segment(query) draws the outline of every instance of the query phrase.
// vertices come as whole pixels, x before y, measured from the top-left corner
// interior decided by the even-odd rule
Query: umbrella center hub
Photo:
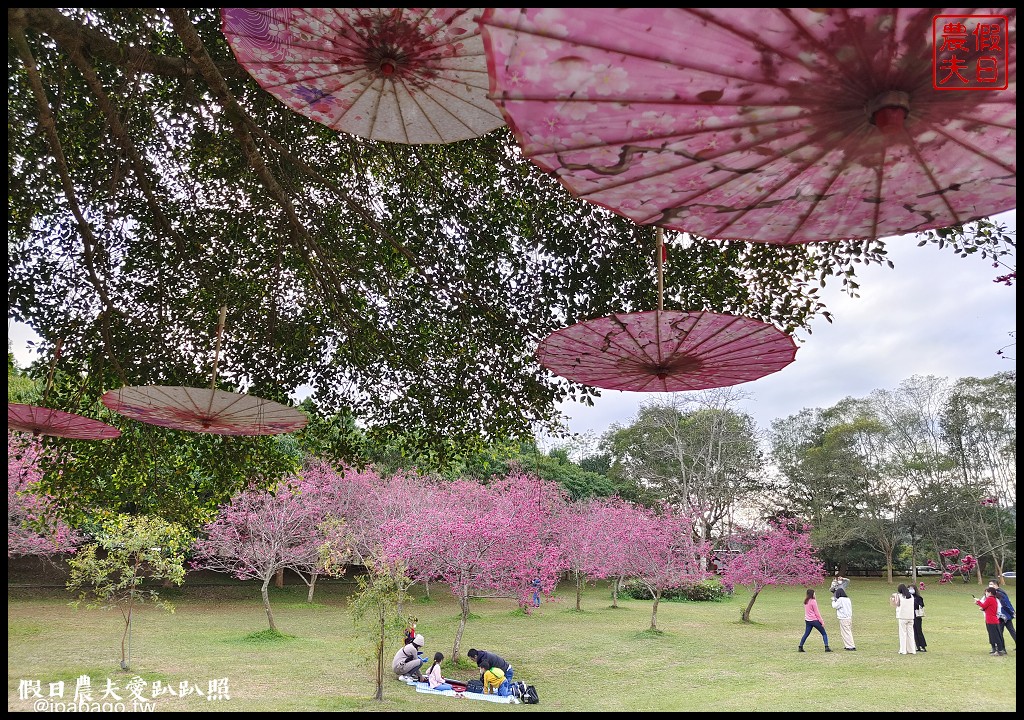
[[[866,104],[865,109],[871,123],[877,127],[885,135],[891,135],[896,134],[903,130],[905,118],[909,115],[910,103],[909,94],[901,91],[887,91],[877,96]]]
[[[374,48],[370,51],[367,64],[371,69],[375,69],[379,74],[385,78],[390,78],[399,73],[408,63],[407,55],[401,50],[393,46],[388,45]]]
[[[655,365],[652,369],[652,373],[659,379],[664,380],[674,375],[695,371],[703,365],[699,359],[686,356],[678,356],[666,362]]]

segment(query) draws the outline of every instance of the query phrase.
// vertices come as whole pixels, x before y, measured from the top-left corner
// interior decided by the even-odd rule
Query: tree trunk
[[[755,603],[757,596],[758,598],[759,591],[755,591],[745,609],[742,611],[741,616],[742,621],[746,623],[750,623],[750,616],[753,604]]]
[[[469,606],[468,587],[463,587],[459,600],[461,611],[460,616],[460,620],[453,646],[452,657],[452,663],[457,662],[459,658],[459,650],[464,631],[468,620]]]
[[[125,622],[125,628],[122,635],[121,646],[122,654],[121,667],[124,671],[129,669],[129,659],[126,652],[126,639],[131,628],[131,624],[133,607],[133,593],[130,593],[127,610],[124,616]]]
[[[313,601],[315,587],[318,573],[314,571],[310,576],[310,580],[308,584],[308,590],[307,603],[312,603]]]
[[[386,639],[386,609],[383,605],[378,607],[379,627],[379,636],[377,639],[376,687],[374,699],[380,701],[384,698],[383,697],[384,659],[384,650]]]
[[[581,599],[583,580],[583,575],[579,570],[575,571],[576,587],[576,610],[579,611],[581,610]]]
[[[270,630],[277,631],[270,605],[268,589],[271,575],[267,575],[261,589],[262,598],[269,625]]]
[[[654,596],[652,611],[651,624],[651,631],[657,631],[658,629],[656,623],[656,617],[658,606],[660,599],[661,591],[659,590]]]
[[[621,576],[613,579],[612,590],[612,607],[617,609],[617,596],[620,584],[624,578]]]
[[[430,600],[430,591],[429,580],[424,580],[423,585],[424,585],[425,597],[428,600]]]
[[[278,569],[275,575],[275,587],[279,588],[279,589],[284,587],[284,569]]]

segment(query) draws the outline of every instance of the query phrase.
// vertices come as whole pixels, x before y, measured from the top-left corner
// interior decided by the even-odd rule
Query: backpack
[[[537,704],[539,701],[535,687],[528,685],[522,681],[513,681],[511,684],[511,695],[524,704]]]
[[[539,704],[539,698],[536,690],[533,685],[526,685],[521,698],[521,702],[525,704]]]
[[[478,693],[482,694],[484,690],[483,684],[482,680],[478,679],[470,679],[466,684],[466,692],[474,693]]]

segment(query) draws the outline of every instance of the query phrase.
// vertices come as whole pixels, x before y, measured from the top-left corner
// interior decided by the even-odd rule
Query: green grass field
[[[768,589],[757,599],[750,624],[740,623],[740,612],[750,595],[741,588],[733,599],[717,603],[661,603],[658,613],[659,634],[649,633],[651,602],[620,599],[620,609],[612,609],[606,583],[588,588],[578,613],[570,584],[532,615],[523,615],[510,600],[475,600],[460,654],[473,647],[495,651],[513,663],[517,678],[537,686],[540,705],[503,705],[421,694],[388,676],[383,703],[370,699],[374,689],[367,640],[358,635],[345,606],[351,582],[322,583],[312,605],[305,604],[305,587],[271,588],[277,627],[289,637],[268,640],[258,632],[268,628],[255,583],[175,589],[165,595],[178,605],[174,615],[144,606],[133,622],[130,672],[119,670],[121,619],[117,610],[71,609],[63,592],[9,588],[8,633],[8,711],[33,710],[35,700],[19,698],[24,681],[37,681],[45,699],[64,682],[64,699],[73,698],[77,677],[90,677],[94,701],[99,703],[108,679],[131,711],[129,682],[136,674],[146,683],[141,695],[155,703],[155,711],[247,711],[268,710],[496,712],[577,711],[1016,711],[1016,652],[1008,635],[1006,657],[990,657],[982,613],[972,603],[971,594],[982,594],[978,585],[929,583],[925,591],[927,654],[899,656],[895,617],[886,600],[894,587],[880,580],[854,579],[850,588],[857,652],[844,652],[826,585],[817,590],[834,652],[826,654],[817,632],[808,639],[805,654],[795,652],[803,627],[803,588]],[[447,589],[438,583],[427,600],[418,586],[406,610],[417,616],[428,656],[440,649],[450,661],[459,609]],[[154,680],[179,691],[182,682],[205,693],[151,698]],[[209,681],[227,677],[230,699],[206,700]],[[446,675],[466,679],[476,675],[469,665],[445,665]],[[400,642],[397,637],[388,652],[387,663]],[[1016,606],[1015,585],[1006,588]]]

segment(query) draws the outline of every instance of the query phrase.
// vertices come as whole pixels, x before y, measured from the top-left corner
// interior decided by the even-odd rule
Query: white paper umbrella
[[[177,386],[134,386],[106,392],[101,399],[104,405],[114,411],[139,421],[158,426],[187,431],[226,435],[266,435],[287,433],[299,430],[307,424],[308,418],[296,409],[271,401],[250,395],[213,389]]]
[[[483,8],[222,8],[222,30],[239,63],[268,91],[291,109],[336,130],[371,139],[412,144],[445,143],[477,137],[503,125],[502,114],[487,96],[489,81],[485,56],[477,19]]]

